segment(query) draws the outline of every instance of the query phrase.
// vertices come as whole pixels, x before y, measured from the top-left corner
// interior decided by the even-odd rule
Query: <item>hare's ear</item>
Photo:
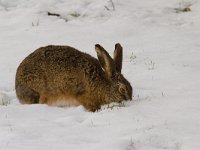
[[[113,60],[108,53],[103,47],[98,44],[95,45],[95,51],[96,49],[98,59],[101,66],[104,71],[108,77],[112,77],[113,73],[114,75],[115,69],[115,65]]]
[[[121,74],[122,64],[123,54],[123,50],[122,46],[118,43],[116,44],[115,45],[114,56],[114,60],[116,67],[117,72],[120,72]]]

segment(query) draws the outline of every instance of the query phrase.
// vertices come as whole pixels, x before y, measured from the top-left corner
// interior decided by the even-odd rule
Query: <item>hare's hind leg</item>
[[[25,104],[32,104],[39,103],[39,99],[40,97],[39,93],[38,93],[32,89],[26,86],[21,85],[17,85],[16,88],[16,94],[20,102],[20,103]]]

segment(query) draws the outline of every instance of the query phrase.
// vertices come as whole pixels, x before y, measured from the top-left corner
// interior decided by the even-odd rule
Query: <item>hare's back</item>
[[[77,75],[78,71],[80,73],[86,70],[91,69],[97,70],[101,68],[98,61],[93,57],[88,54],[82,52],[72,47],[68,46],[55,46],[51,45],[46,47],[41,48],[42,53],[41,56],[43,57],[43,61],[42,64],[43,62],[48,71],[48,69],[52,72],[56,71],[63,72],[61,71],[68,72],[75,72]]]
[[[72,47],[68,46],[62,46],[48,45],[50,46],[42,47],[36,50],[24,59],[20,66],[25,65],[31,65],[39,67],[44,67],[47,69],[48,69],[47,67],[59,66],[60,67],[64,66],[65,67],[72,67],[74,66],[79,67],[79,65],[83,66],[85,64],[96,65],[94,66],[98,65],[98,61],[93,57],[88,54],[82,52]]]
[[[38,83],[40,83],[40,87],[42,88],[47,86],[51,87],[58,86],[62,86],[59,84],[63,84],[62,81],[64,82],[66,81],[69,83],[70,80],[76,81],[87,82],[87,81],[100,78],[102,75],[101,67],[98,61],[93,57],[74,48],[67,46],[59,46],[49,45],[51,46],[42,47],[36,50],[23,60],[18,68],[16,76],[16,84],[21,83],[19,84],[24,84],[29,85],[35,89],[38,88]]]
[[[31,76],[32,81],[34,79],[38,79],[42,78],[51,79],[65,75],[65,77],[68,76],[74,76],[74,77],[78,75],[81,76],[81,74],[88,75],[88,77],[95,75],[93,74],[98,74],[101,69],[101,68],[98,61],[93,57],[74,48],[69,46],[60,46],[48,45],[50,46],[42,47],[36,50],[23,60],[19,67],[18,66],[17,74],[25,79],[25,77],[28,81],[30,79],[26,77]]]

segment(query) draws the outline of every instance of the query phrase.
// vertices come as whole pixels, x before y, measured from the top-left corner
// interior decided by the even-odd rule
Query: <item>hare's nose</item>
[[[132,100],[132,95],[127,94],[125,97],[126,97],[126,100]]]

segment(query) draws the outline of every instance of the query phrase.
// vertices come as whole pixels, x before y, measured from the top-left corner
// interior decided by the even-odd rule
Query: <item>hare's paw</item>
[[[84,105],[83,103],[83,105],[88,111],[95,112],[100,110],[101,106],[100,104],[93,104],[87,105],[89,104]]]

